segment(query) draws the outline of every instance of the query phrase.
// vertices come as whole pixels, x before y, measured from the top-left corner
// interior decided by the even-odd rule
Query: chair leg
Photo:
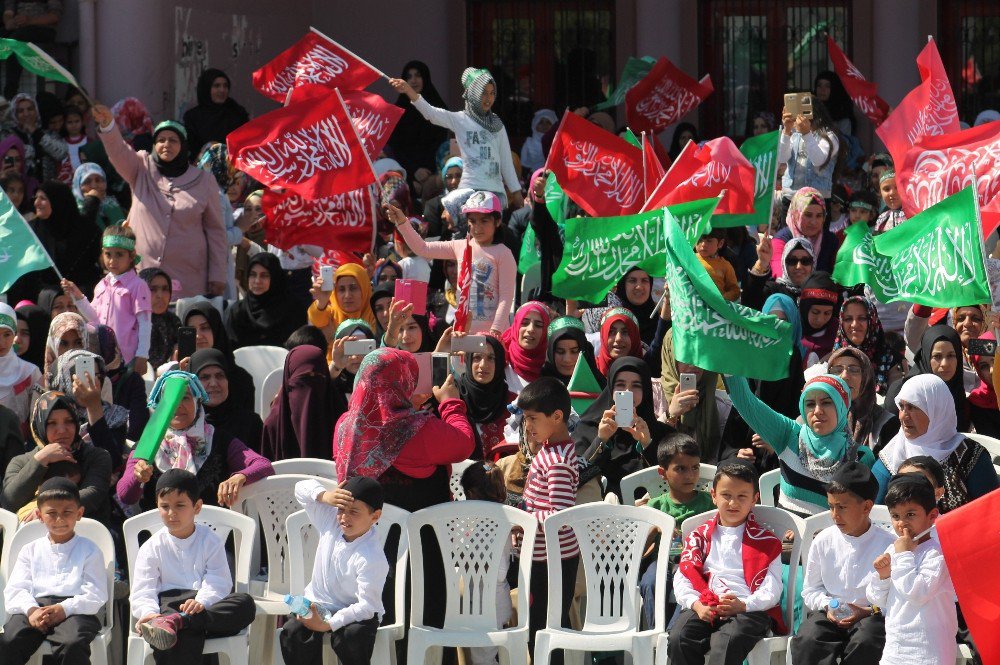
[[[532,665],[549,665],[551,658],[551,649],[549,636],[540,630],[535,637],[534,651],[532,655]]]
[[[251,653],[260,654],[261,665],[277,665],[281,660],[274,661],[274,639],[277,626],[277,616],[258,614],[254,619],[249,628],[249,646]]]

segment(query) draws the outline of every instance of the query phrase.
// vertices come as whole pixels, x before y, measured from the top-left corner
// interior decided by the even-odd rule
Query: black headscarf
[[[184,175],[191,166],[187,158],[189,151],[189,142],[186,128],[182,127],[172,121],[168,123],[160,123],[156,128],[153,134],[154,147],[151,153],[151,157],[159,173],[165,178],[175,178]],[[170,131],[176,134],[180,140],[180,148],[174,159],[168,162],[162,160],[155,149],[156,137],[164,131]]]
[[[373,314],[375,310],[375,303],[380,299],[387,297],[394,298],[395,282],[386,282],[375,286],[369,300]],[[376,315],[376,335],[375,339],[381,341],[386,331],[379,321]]]
[[[830,274],[824,271],[814,271],[803,283],[799,297],[798,304],[803,333],[803,344],[809,352],[815,352],[820,359],[824,358],[832,351],[839,327],[839,314],[842,301],[842,288],[834,282]],[[813,328],[809,322],[809,312],[814,305],[833,307],[833,316],[824,328],[820,329]]]
[[[688,131],[692,134],[694,143],[699,143],[699,136],[697,128],[692,123],[685,122],[678,124],[672,136],[671,143],[668,152],[671,159],[675,161],[683,148],[680,144],[680,136]]]
[[[152,326],[149,359],[150,364],[155,368],[169,360],[177,343],[177,330],[181,324],[179,318],[169,310],[159,314],[151,311],[151,320]],[[154,278],[161,276],[165,278],[172,294],[172,280],[166,272],[158,268],[145,268],[139,272],[139,276],[150,286]]]
[[[247,274],[256,265],[262,266],[270,274],[270,285],[267,291],[257,296],[248,290],[244,298],[228,309],[225,321],[226,332],[234,349],[257,345],[283,346],[289,335],[306,322],[305,313],[289,292],[286,273],[281,267],[278,257],[268,252],[261,252],[251,257],[247,265]]]
[[[30,225],[64,277],[74,282],[85,292],[90,291],[102,275],[98,267],[101,230],[92,224],[85,224],[79,210],[78,205],[70,187],[60,181],[46,181],[38,187],[50,201],[51,216],[44,220],[37,218],[31,221]]]
[[[940,324],[928,328],[921,338],[921,347],[914,356],[913,365],[906,377],[892,384],[887,392],[884,404],[885,410],[898,416],[898,407],[894,401],[906,380],[920,374],[932,374],[930,363],[933,346],[940,341],[946,341],[953,346],[958,361],[954,376],[946,382],[955,404],[957,420],[957,429],[961,432],[968,432],[970,428],[970,421],[968,401],[964,388],[963,366],[964,362],[964,352],[959,333],[949,325]]]
[[[397,105],[405,110],[387,143],[391,148],[394,156],[407,171],[411,178],[418,168],[425,167],[436,172],[435,160],[438,147],[448,139],[448,131],[427,121],[413,105],[406,95],[400,94],[395,103]],[[411,69],[418,69],[423,80],[423,87],[420,94],[432,107],[448,108],[433,84],[428,66],[420,61],[414,60],[409,62],[403,67],[401,78],[406,79],[407,72]]]
[[[198,105],[186,111],[183,117],[184,124],[189,134],[190,150],[186,147],[182,154],[186,156],[190,152],[191,162],[196,159],[198,153],[206,143],[214,141],[225,143],[227,135],[248,121],[249,117],[247,111],[230,96],[222,104],[217,104],[211,100],[211,88],[216,78],[225,78],[232,88],[230,79],[222,70],[211,68],[203,71],[198,80],[196,89]]]
[[[567,339],[576,341],[585,360],[589,366],[593,375],[603,388],[606,380],[597,367],[593,346],[582,329],[570,326],[566,326],[548,334],[546,359],[541,372],[542,376],[554,377],[567,386],[571,378],[563,375],[558,370],[555,363],[555,354],[557,342]]]
[[[50,323],[50,317],[45,309],[37,305],[25,305],[16,310],[17,319],[27,322],[30,338],[27,352],[21,357],[26,361],[36,365],[40,370],[44,368],[44,355]]]
[[[466,403],[468,417],[471,422],[480,424],[493,422],[502,415],[507,414],[507,408],[509,391],[506,381],[506,359],[503,346],[499,340],[491,336],[484,336],[495,354],[495,369],[493,379],[487,384],[481,384],[475,381],[472,375],[473,353],[466,353],[466,370],[460,378],[458,387],[461,398]]]
[[[220,404],[212,406],[205,405],[206,422],[219,429],[233,436],[253,450],[259,451],[263,424],[260,418],[254,411],[242,409],[235,405],[231,388],[227,399]],[[197,376],[204,368],[215,366],[220,367],[231,382],[232,365],[222,352],[214,348],[196,351],[191,357],[189,371]]]
[[[208,301],[200,301],[191,306],[185,315],[184,325],[189,326],[191,317],[195,315],[202,315],[208,322],[213,334],[213,348],[221,352],[232,368],[232,374],[228,374],[230,385],[230,400],[239,407],[243,409],[254,410],[255,402],[255,388],[252,376],[244,369],[236,364],[229,339],[227,335],[219,312]]]
[[[823,103],[831,119],[836,122],[847,118],[850,123],[850,131],[853,135],[856,128],[856,121],[853,102],[839,76],[833,71],[825,70],[818,73],[814,81],[813,92],[814,96],[819,80],[826,80],[830,82],[831,90],[829,98]]]
[[[652,342],[656,333],[659,317],[651,317],[657,303],[652,299],[652,277],[647,274],[650,280],[650,295],[646,302],[636,306],[628,299],[626,291],[626,280],[631,273],[638,270],[645,271],[638,267],[631,267],[621,279],[616,287],[615,292],[621,302],[621,306],[632,312],[638,321],[642,341],[649,346]]]

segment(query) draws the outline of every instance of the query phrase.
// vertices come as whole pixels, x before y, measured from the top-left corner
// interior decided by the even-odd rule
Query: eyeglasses
[[[794,258],[790,257],[785,260],[785,266],[792,267],[797,265],[804,267],[812,266],[814,262],[813,257],[806,257]]]
[[[845,371],[850,375],[860,375],[862,372],[862,368],[854,365],[835,365],[828,367],[828,373],[835,375],[842,375]]]
[[[868,316],[850,317],[844,316],[841,320],[844,325],[851,325],[857,323],[868,324],[870,320]]]

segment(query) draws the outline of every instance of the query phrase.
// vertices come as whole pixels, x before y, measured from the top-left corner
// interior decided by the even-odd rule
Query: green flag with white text
[[[0,38],[0,60],[4,60],[14,55],[25,69],[43,78],[62,82],[74,87],[80,88],[79,84],[73,75],[46,53],[32,43],[6,38]]]
[[[756,226],[769,223],[775,187],[777,170],[777,155],[780,130],[745,139],[739,150],[755,168],[754,212],[743,214],[717,214],[713,220],[714,228],[728,228],[742,226]]]
[[[559,228],[563,230],[568,212],[569,199],[557,181],[554,174],[549,173],[545,187],[545,204],[551,216]],[[536,244],[536,235],[533,228],[529,225],[522,238],[521,248],[518,260],[518,272],[523,275],[532,267],[540,261],[540,251]]]
[[[792,329],[790,324],[775,317],[724,299],[719,290],[687,243],[680,226],[669,212],[664,215],[666,263],[666,284],[669,289],[675,359],[710,371],[772,381],[787,378],[792,350]]]
[[[934,205],[889,231],[873,237],[867,224],[855,223],[846,229],[844,242],[838,252],[833,275],[835,282],[848,286],[864,283],[871,287],[876,298],[883,303],[905,301],[936,307],[952,307],[991,302],[981,241],[981,227],[977,197],[973,186],[969,186]]]
[[[9,198],[0,189],[0,292],[5,292],[22,276],[27,273],[54,267],[46,251],[21,215],[16,209]]]

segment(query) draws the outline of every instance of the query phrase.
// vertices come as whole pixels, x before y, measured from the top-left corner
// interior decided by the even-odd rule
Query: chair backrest
[[[337,478],[336,464],[334,461],[315,458],[295,458],[272,462],[272,467],[274,471],[274,475],[285,475],[294,474],[333,479]]]
[[[266,546],[268,570],[266,592],[283,596],[289,592],[289,568],[288,535],[285,529],[287,517],[302,508],[295,497],[295,485],[302,480],[317,480],[329,490],[336,489],[336,480],[303,474],[284,474],[271,476],[241,488],[240,497],[235,509],[259,523],[261,539]]]
[[[195,519],[195,524],[209,527],[221,540],[226,541],[231,533],[234,538],[234,545],[236,557],[235,564],[234,587],[235,591],[244,592],[248,590],[251,570],[253,545],[256,537],[257,524],[249,517],[224,508],[204,505]],[[154,534],[164,527],[158,510],[154,509],[135,516],[125,521],[122,526],[125,543],[128,568],[131,579],[140,545],[139,539],[142,533]]]
[[[103,554],[105,572],[106,590],[108,601],[105,605],[105,616],[102,624],[109,629],[114,627],[114,590],[115,550],[112,535],[104,525],[93,519],[83,518],[76,523],[75,533],[93,542]],[[32,541],[47,537],[47,529],[42,522],[37,520],[24,524],[14,532],[4,531],[5,541],[10,539],[8,554],[3,563],[3,581],[5,585],[16,562],[20,550]]]
[[[270,372],[265,378],[258,393],[258,407],[257,411],[263,421],[266,419],[270,412],[272,402],[282,385],[284,368],[280,367]]]
[[[623,501],[623,505],[633,505],[636,499],[648,493],[650,498],[654,498],[667,492],[668,486],[666,482],[659,474],[659,467],[654,466],[633,473],[622,478],[620,484]],[[701,463],[699,473],[699,479],[695,489],[706,491],[710,490],[716,471],[716,466],[709,464]]]
[[[805,526],[804,520],[780,508],[769,506],[755,505],[752,510],[758,522],[767,528],[779,538],[783,538],[786,531],[792,531],[794,535],[785,590],[785,605],[783,612],[786,626],[790,629],[793,625],[795,600],[798,594],[796,577],[803,545]],[[682,525],[683,542],[686,544],[688,538],[695,529],[716,516],[718,510],[712,510],[685,519]]]
[[[801,520],[803,528],[800,566],[804,567],[808,559],[808,552],[816,535],[821,531],[833,525],[832,517],[830,511],[825,511]],[[874,505],[869,515],[873,527],[884,530],[895,537],[895,531],[892,526],[888,508],[883,505]]]
[[[441,504],[412,513],[407,523],[411,568],[421,576],[424,567],[422,539],[431,535],[421,533],[422,527],[431,526],[443,556],[446,599],[445,629],[459,628],[477,631],[497,631],[495,591],[500,581],[501,559],[508,551],[506,546],[514,529],[519,528],[523,533],[523,544],[518,562],[518,589],[529,589],[532,551],[538,523],[534,516],[507,505],[483,501],[466,500]],[[424,593],[438,590],[425,589],[423,584],[413,584],[411,588],[410,627],[425,627],[423,619]],[[527,593],[518,594],[518,629],[527,626]]]
[[[283,369],[285,358],[288,352],[285,348],[273,346],[261,345],[240,348],[234,351],[234,359],[237,365],[243,368],[252,376],[256,394],[259,398],[263,391],[264,383],[269,374],[278,369]]]
[[[585,571],[587,589],[584,632],[614,632],[640,629],[640,615],[637,597],[641,558],[650,533],[655,527],[665,534],[673,534],[675,520],[665,513],[635,506],[618,506],[597,502],[573,507],[550,515],[543,523],[549,571],[558,571],[560,564],[559,531],[565,528],[571,528],[580,546],[580,566]],[[562,577],[558,574],[549,574],[548,586],[550,598],[562,598]],[[549,627],[559,627],[561,611],[558,603],[549,603],[547,621]],[[663,547],[660,552],[668,551],[663,559],[664,589],[666,569],[669,548]],[[664,602],[662,592],[657,598],[657,604]],[[663,630],[662,620],[658,630]]]
[[[969,434],[965,434],[966,437],[979,443],[987,450],[993,462],[1000,465],[1000,440],[981,434],[971,433]]]
[[[779,485],[781,478],[781,469],[775,469],[764,473],[759,478],[760,504],[766,506],[775,506],[775,488]]]
[[[461,479],[465,470],[476,462],[473,460],[465,460],[451,465],[451,474],[449,480],[449,487],[455,501],[466,499],[464,491],[461,485]]]

